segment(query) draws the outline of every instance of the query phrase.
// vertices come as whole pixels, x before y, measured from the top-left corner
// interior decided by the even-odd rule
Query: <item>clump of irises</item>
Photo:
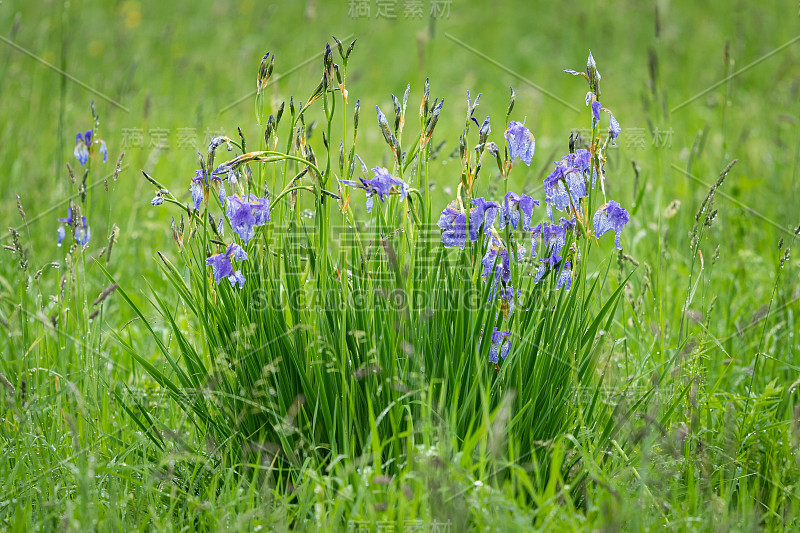
[[[584,100],[591,114],[592,138],[582,145],[579,136],[570,135],[569,152],[555,162],[553,170],[543,179],[544,198],[508,190],[508,176],[516,164],[531,165],[535,154],[535,138],[524,120],[510,120],[516,98],[512,88],[501,145],[489,140],[492,130],[489,116],[480,122],[475,115],[481,95],[472,98],[467,92],[467,112],[459,146],[461,172],[457,195],[442,211],[437,223],[444,246],[474,253],[476,273],[488,284],[489,303],[500,305],[489,341],[489,362],[498,364],[512,353],[514,312],[521,304],[520,276],[529,276],[534,284],[546,283],[555,290],[571,291],[576,273],[590,242],[613,230],[617,248],[621,248],[621,231],[629,220],[628,212],[616,202],[606,200],[604,166],[608,144],[614,144],[622,129],[611,111],[600,104],[600,75],[590,51],[585,72],[565,71],[585,78],[590,86]],[[324,77],[305,104],[289,101],[293,134],[284,152],[278,151],[276,131],[283,112],[283,104],[266,123],[265,150],[248,152],[240,130],[241,143],[224,136],[210,140],[207,160],[200,156],[200,167],[187,184],[191,200],[184,204],[148,175],[144,175],[158,188],[152,205],[159,205],[167,201],[182,206],[199,225],[211,222],[206,238],[206,265],[211,267],[214,281],[221,285],[223,278],[241,289],[246,281],[240,268],[260,230],[271,220],[271,206],[288,196],[293,210],[299,189],[315,193],[318,208],[326,197],[336,198],[343,213],[350,212],[349,199],[354,189],[364,190],[367,214],[394,196],[407,203],[408,212],[420,223],[413,199],[422,196],[402,176],[410,158],[415,157],[428,144],[441,112],[443,100],[430,101],[428,80],[420,108],[421,134],[410,149],[403,149],[402,134],[410,86],[401,99],[392,95],[395,119],[391,122],[376,105],[377,123],[393,156],[393,171],[377,165],[370,171],[352,147],[347,155],[343,142],[340,146],[338,178],[330,181],[338,186],[338,191],[326,190],[332,173],[330,155],[319,164],[309,143],[302,111],[321,98],[328,103],[327,95],[338,87],[345,102],[347,97],[338,65],[332,62],[330,47],[326,47]],[[265,186],[263,196],[254,191],[249,164],[272,163],[294,161],[300,172],[271,200]],[[505,189],[498,199],[479,194],[477,188],[484,158],[495,159]],[[223,145],[241,154],[215,167],[213,163],[216,150]],[[264,57],[259,74],[259,87],[265,84],[271,68]],[[354,113],[354,140],[357,134],[360,102],[356,102]],[[478,127],[476,144],[470,148],[470,125]],[[353,176],[357,159],[360,163],[362,176]],[[178,232],[172,229],[181,247],[183,223]],[[212,209],[220,211],[218,223],[213,222]],[[303,184],[302,178],[310,175],[312,184]],[[226,226],[234,236],[224,239]],[[330,107],[324,109],[330,121]],[[609,115],[605,131],[604,115]],[[381,225],[385,217],[375,217]],[[323,137],[327,149],[330,139]]]
[[[476,185],[484,153],[494,157],[505,185],[510,171],[516,162],[531,165],[535,150],[535,137],[522,121],[508,121],[514,105],[513,88],[506,118],[508,125],[504,133],[505,146],[502,154],[496,143],[488,141],[489,117],[481,125],[473,117],[480,95],[473,101],[467,96],[468,110],[466,127],[461,139],[462,174],[456,199],[444,208],[438,221],[444,246],[465,249],[467,241],[476,242],[483,251],[482,278],[492,284],[488,301],[500,301],[504,321],[509,320],[519,294],[513,287],[513,269],[532,276],[535,284],[551,279],[554,289],[571,290],[576,265],[581,261],[581,239],[598,239],[609,231],[614,231],[616,248],[621,249],[621,231],[630,219],[628,212],[616,202],[607,200],[604,187],[606,150],[610,142],[612,146],[622,129],[611,111],[600,104],[600,75],[590,51],[585,72],[568,69],[564,72],[585,78],[590,86],[584,101],[591,111],[592,135],[586,148],[576,147],[578,138],[570,136],[570,151],[554,163],[555,167],[543,180],[545,216],[543,221],[537,224],[532,223],[535,208],[541,203],[528,195],[507,191],[499,202],[476,195]],[[511,333],[495,328],[492,335],[489,362],[498,364],[498,354],[504,359],[509,354]],[[470,121],[480,126],[478,144],[474,147],[475,159],[471,158],[467,146]],[[602,133],[602,113],[609,115],[607,134]],[[598,202],[598,192],[602,199],[591,219],[589,213]],[[524,262],[533,266],[527,271]],[[556,211],[564,214],[556,219]]]
[[[326,47],[324,78],[305,104],[290,100],[289,106],[295,134],[285,152],[278,151],[276,132],[285,106],[280,106],[276,116],[270,116],[266,123],[265,138],[266,150],[247,152],[243,133],[239,131],[241,142],[222,136],[214,137],[209,144],[207,160],[200,156],[200,167],[189,181],[190,202],[184,205],[168,190],[144,172],[145,177],[156,187],[156,196],[150,201],[153,206],[163,205],[164,201],[182,206],[196,222],[204,224],[213,218],[210,210],[219,208],[222,213],[210,229],[218,238],[209,240],[221,253],[209,254],[205,263],[212,268],[216,284],[227,278],[232,285],[242,288],[246,280],[241,271],[234,268],[234,261],[241,263],[249,258],[246,248],[257,236],[259,227],[265,226],[271,219],[271,202],[265,187],[263,197],[253,193],[250,163],[272,163],[291,160],[301,165],[301,170],[272,201],[289,196],[294,204],[298,189],[316,193],[318,202],[324,196],[338,199],[344,213],[348,208],[351,188],[363,190],[366,195],[366,211],[372,213],[377,199],[384,204],[389,196],[397,195],[402,202],[412,193],[419,195],[419,190],[410,188],[402,176],[406,153],[401,149],[401,137],[410,85],[401,100],[393,96],[395,118],[393,128],[383,113],[376,107],[379,126],[394,155],[398,177],[385,167],[372,167],[372,177],[368,177],[368,167],[353,149],[346,158],[343,143],[340,149],[340,164],[339,195],[326,189],[330,166],[322,172],[305,134],[303,111],[337,86],[345,101],[347,97],[338,64],[333,64],[330,47]],[[420,136],[421,147],[429,141],[443,105],[438,99],[429,107],[427,81],[421,114],[426,126]],[[230,152],[236,148],[241,154],[217,166],[213,166],[216,150],[225,144]],[[265,85],[271,72],[271,62],[266,62],[269,54],[264,56],[258,79],[259,92]],[[183,243],[183,224],[173,225],[173,235],[180,250]],[[357,131],[360,103],[356,102],[354,113],[354,138]],[[361,163],[362,177],[353,178],[356,158]],[[226,225],[235,236],[227,245],[224,239]],[[313,185],[302,185],[301,179],[307,175],[313,176]],[[339,49],[345,64],[353,44],[347,53]],[[296,147],[297,155],[289,154],[292,146]]]
[[[166,201],[181,206],[198,222],[207,218],[213,221],[212,208],[219,208],[222,212],[217,223],[210,228],[220,238],[224,237],[226,222],[231,231],[238,236],[242,244],[246,245],[255,237],[257,228],[264,226],[271,220],[270,201],[266,194],[263,198],[249,192],[250,185],[240,181],[240,175],[248,170],[246,164],[252,161],[264,161],[261,157],[244,154],[220,165],[209,173],[208,168],[213,163],[216,150],[220,145],[227,144],[229,152],[235,146],[241,149],[244,141],[240,144],[225,136],[216,136],[209,142],[208,162],[199,154],[201,168],[195,171],[194,176],[189,179],[188,190],[192,199],[189,204],[183,204],[168,190],[146,173],[145,177],[156,187],[156,195],[151,201],[152,206],[159,206]],[[242,288],[246,280],[241,271],[234,269],[232,261],[242,262],[248,259],[248,254],[238,242],[225,243],[219,240],[213,240],[214,245],[226,247],[224,252],[209,255],[205,263],[212,268],[215,283],[219,284],[224,279],[228,279],[232,286]],[[173,225],[173,235],[180,249],[183,243],[183,222],[179,226]],[[232,193],[226,191],[226,182]]]

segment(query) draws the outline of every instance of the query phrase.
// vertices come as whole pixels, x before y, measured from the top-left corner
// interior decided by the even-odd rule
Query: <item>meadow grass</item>
[[[0,155],[7,198],[0,211],[19,236],[9,233],[0,269],[2,444],[0,515],[4,529],[358,529],[568,529],[790,530],[797,527],[797,269],[787,257],[797,223],[798,151],[794,45],[736,75],[738,69],[792,39],[796,14],[779,3],[723,13],[692,6],[630,4],[527,8],[512,3],[495,5],[489,29],[485,7],[453,3],[450,18],[392,21],[348,17],[347,5],[201,6],[165,13],[158,6],[129,2],[101,7],[71,3],[43,16],[33,5],[2,12],[2,33],[129,108],[129,113],[6,46],[0,66],[0,90],[5,108]],[[481,242],[445,251],[433,222],[458,191],[466,90],[484,93],[476,116],[491,115],[495,141],[501,144],[510,85],[516,89],[515,118],[537,135],[532,167],[517,165],[506,183],[486,158],[479,194],[501,199],[506,189],[541,197],[541,180],[567,150],[569,131],[591,126],[581,82],[560,69],[580,68],[591,47],[603,76],[603,102],[618,116],[624,132],[606,161],[607,192],[631,212],[619,255],[607,236],[593,245],[570,292],[526,283],[537,304],[512,312],[512,333],[519,342],[497,372],[487,361],[487,337],[501,315],[483,305],[491,286],[480,278]],[[347,66],[348,104],[339,92],[325,93],[309,110],[300,134],[312,148],[321,177],[303,176],[302,187],[276,199],[303,166],[291,159],[251,162],[254,193],[270,190],[272,217],[248,248],[245,291],[209,282],[205,255],[219,252],[206,217],[171,205],[192,203],[188,189],[200,149],[208,170],[243,151],[264,150],[267,118],[285,100],[275,153],[308,155],[291,143],[300,115],[287,107],[306,100],[320,79],[325,41],[344,67],[330,34],[359,38]],[[372,108],[392,110],[391,92],[399,96],[411,82],[402,146],[412,154],[426,76],[433,96],[446,99],[432,142],[402,174],[376,123]],[[395,194],[366,214],[363,191],[353,189],[345,213],[334,196],[352,161],[354,99],[361,98],[357,151],[371,165],[387,167],[420,191],[402,200]],[[72,155],[74,131],[92,129],[91,98],[110,154],[107,164],[95,152],[84,191],[83,169]],[[56,229],[71,196],[93,225],[89,248],[56,247]],[[252,90],[259,59],[267,49],[277,57],[272,79],[260,97],[227,107]],[[218,147],[214,166],[206,153],[205,129],[228,135],[234,150]],[[395,306],[389,296],[399,289],[431,299],[437,305]],[[195,128],[198,140],[190,147],[177,147],[177,128]],[[578,114],[508,72],[526,77],[579,109]],[[729,80],[681,109],[675,106],[732,73]],[[134,127],[145,133],[145,147],[123,146]],[[180,250],[174,242],[169,218],[185,222]],[[167,130],[167,149],[150,146],[153,130]],[[504,70],[456,43],[449,34],[500,62]],[[289,76],[275,78],[312,55],[315,59]],[[154,208],[149,201],[163,185],[165,204]],[[126,152],[118,178],[111,176],[121,151]]]

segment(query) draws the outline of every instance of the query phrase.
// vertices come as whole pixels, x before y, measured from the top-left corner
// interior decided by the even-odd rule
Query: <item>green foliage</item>
[[[207,443],[237,463],[266,462],[293,474],[310,458],[318,465],[370,456],[378,473],[393,475],[403,471],[409,454],[417,444],[435,445],[441,438],[463,443],[461,453],[506,457],[506,445],[536,463],[549,460],[538,444],[597,420],[593,402],[586,410],[577,399],[592,395],[598,331],[610,325],[622,288],[601,299],[598,278],[586,285],[584,270],[577,271],[571,292],[555,290],[555,274],[536,286],[520,271],[538,267],[520,264],[517,281],[529,291],[513,311],[491,298],[493,279],[481,279],[484,237],[461,250],[447,251],[439,241],[439,229],[433,226],[431,198],[413,187],[427,183],[435,115],[426,90],[420,109],[420,130],[404,160],[398,157],[392,173],[406,177],[412,187],[407,201],[390,194],[386,202],[378,200],[366,224],[355,217],[350,204],[360,200],[361,191],[338,186],[334,180],[353,176],[330,173],[336,137],[331,137],[337,104],[347,113],[347,97],[332,83],[333,61],[325,53],[322,81],[306,103],[290,104],[290,117],[263,120],[263,102],[256,103],[259,122],[270,124],[260,151],[246,151],[246,142],[222,138],[219,142],[238,149],[210,175],[200,212],[181,203],[163,184],[146,175],[167,202],[183,208],[188,224],[174,233],[180,267],[159,252],[160,267],[170,290],[153,292],[151,302],[170,331],[170,346],[162,342],[160,333],[147,326],[167,365],[160,367],[138,353],[135,345],[117,334],[120,344],[190,417]],[[236,238],[249,257],[237,263],[247,281],[241,287],[213,280],[205,258],[225,251],[224,233],[234,230],[228,217],[216,228],[214,204],[224,183],[214,177],[220,168],[239,173],[239,183],[227,185],[244,195],[280,186],[272,202],[272,219],[248,243]],[[494,328],[512,330],[514,353],[500,365],[488,364],[490,333]],[[356,167],[357,105],[352,135],[342,121],[340,172]],[[314,102],[323,108],[327,142],[314,155],[305,125],[314,121]],[[397,99],[395,127],[386,137],[395,155],[401,153],[408,90],[401,105]],[[128,407],[138,426],[161,448],[158,426]],[[297,214],[304,201],[313,204],[313,223]],[[338,87],[345,87],[349,55],[343,55]],[[143,321],[148,319],[122,288],[119,293]],[[203,168],[214,169],[216,146],[212,146]],[[335,256],[327,251],[334,231],[339,245]],[[286,152],[276,151],[277,138],[286,136]],[[220,462],[220,453],[211,453],[210,460]],[[498,468],[491,461],[481,468]],[[436,438],[428,431],[439,426]]]
[[[0,136],[4,220],[18,232],[3,239],[0,278],[0,530],[322,530],[449,525],[449,530],[793,530],[798,528],[797,266],[785,257],[793,242],[797,200],[795,44],[748,65],[796,36],[796,7],[772,1],[723,13],[709,5],[641,7],[621,1],[593,5],[453,4],[451,19],[402,19],[392,20],[348,18],[346,4],[194,4],[170,9],[145,1],[93,6],[77,1],[44,12],[33,3],[0,10],[4,36],[124,106],[130,113],[3,43],[0,89],[5,104]],[[488,286],[479,276],[482,243],[469,243],[464,251],[442,249],[431,223],[457,192],[459,161],[455,139],[463,124],[461,101],[466,90],[483,89],[482,112],[502,118],[510,84],[517,92],[515,112],[538,137],[533,167],[512,172],[507,187],[533,194],[576,126],[566,107],[519,79],[524,77],[584,111],[576,79],[555,72],[579,65],[589,46],[601,62],[604,97],[621,121],[623,133],[607,161],[610,191],[632,214],[619,257],[593,245],[570,293],[525,284],[532,299],[510,315],[516,347],[498,370],[488,363],[485,335],[506,319],[484,305]],[[270,157],[300,157],[249,163],[259,196],[268,184],[274,216],[250,244],[243,291],[214,283],[203,262],[219,249],[205,217],[172,206],[150,207],[151,185],[137,174],[141,167],[173,193],[164,197],[186,205],[195,148],[176,149],[176,128],[230,126],[236,152],[219,147],[217,159],[268,148],[261,138],[270,114],[291,94],[306,96],[323,59],[297,69],[330,34],[359,37],[346,81],[349,103],[327,93],[309,108],[302,133],[315,151],[316,172],[285,188],[309,161],[296,147],[288,103]],[[343,214],[335,179],[350,171],[355,94],[363,98],[357,149],[364,160],[396,165],[367,109],[391,109],[388,95],[411,80],[412,90],[402,146],[409,155],[402,176],[418,191],[402,201],[395,195],[365,215],[362,191],[354,190]],[[94,153],[86,180],[68,178],[74,132],[91,128],[86,102],[94,97],[111,155],[107,165]],[[420,155],[415,103],[428,76],[437,95],[448,100],[425,158]],[[88,248],[55,246],[57,217],[64,216],[69,196],[89,215],[93,235]],[[256,98],[257,124],[249,120],[247,93],[264,46],[276,52],[275,73]],[[739,160],[701,217],[695,217],[717,175],[733,157]],[[155,149],[148,134],[157,128],[170,130],[169,149]],[[184,216],[183,246],[176,248],[168,222]],[[504,181],[484,173],[487,197],[501,196]],[[426,297],[396,307],[392,294],[415,290]],[[145,133],[143,147],[123,146],[131,127]],[[726,83],[683,106],[689,98],[721,79]],[[122,172],[113,179],[114,163],[124,149]],[[113,279],[121,285],[96,304]],[[457,44],[465,41],[494,63]],[[344,140],[344,165],[339,166],[339,139]],[[645,146],[630,142],[639,129]],[[248,140],[232,134],[238,123]]]

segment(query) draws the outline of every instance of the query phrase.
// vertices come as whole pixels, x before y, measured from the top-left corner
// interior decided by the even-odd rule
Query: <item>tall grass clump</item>
[[[357,458],[388,474],[401,470],[415,449],[446,444],[463,458],[486,457],[514,461],[539,469],[554,438],[599,427],[608,439],[611,420],[600,406],[597,351],[614,315],[621,288],[590,262],[598,238],[613,230],[617,249],[629,214],[605,194],[605,152],[621,131],[618,121],[600,102],[600,76],[590,53],[585,71],[566,71],[588,81],[586,121],[591,123],[591,139],[570,134],[567,152],[544,180],[543,199],[509,190],[509,175],[521,164],[530,165],[535,151],[535,137],[515,115],[513,89],[501,136],[493,135],[490,118],[476,119],[480,96],[469,97],[459,144],[460,172],[434,176],[429,163],[441,147],[437,125],[445,101],[431,98],[427,80],[418,107],[409,107],[410,85],[400,98],[392,94],[393,112],[366,112],[350,94],[346,71],[354,46],[335,41],[340,63],[326,45],[320,81],[304,101],[292,98],[273,108],[264,96],[275,58],[265,54],[257,74],[256,143],[247,140],[244,132],[212,139],[192,178],[176,179],[145,175],[156,191],[151,204],[173,207],[174,247],[153,257],[168,282],[169,292],[151,291],[149,299],[168,328],[168,338],[148,323],[148,316],[125,289],[118,290],[151,331],[159,352],[158,360],[141,352],[120,333],[116,339],[190,417],[199,451],[211,459],[227,465],[266,464],[289,477],[308,461],[327,466]],[[358,154],[359,129],[378,126],[388,148],[389,167],[366,163]],[[165,448],[164,431],[148,410],[131,399],[125,408],[156,447]],[[452,184],[456,192],[449,205],[435,205],[430,194],[433,182]],[[494,189],[504,192],[501,198],[486,198]]]
[[[110,203],[121,169],[123,154],[118,157],[116,167],[109,160],[108,146],[101,137],[100,118],[92,101],[90,122],[84,123],[75,138],[74,158],[61,175],[69,190],[68,197],[47,209],[24,197],[16,196],[18,218],[9,221],[10,245],[4,245],[4,253],[13,253],[17,261],[0,272],[0,325],[4,332],[0,339],[0,413],[0,439],[3,449],[3,487],[2,524],[12,517],[17,530],[26,530],[31,516],[51,530],[59,523],[65,528],[97,520],[102,512],[93,501],[96,494],[96,466],[104,444],[118,442],[108,419],[99,421],[92,413],[107,412],[116,406],[104,390],[116,376],[106,351],[108,339],[102,323],[117,286],[108,283],[92,269],[95,263],[114,269],[118,252],[115,247],[119,230],[102,208]],[[37,220],[46,223],[46,236],[52,247],[50,254],[33,247]],[[47,503],[56,500],[60,493],[71,495],[64,510]],[[29,217],[24,208],[35,208],[39,212]]]

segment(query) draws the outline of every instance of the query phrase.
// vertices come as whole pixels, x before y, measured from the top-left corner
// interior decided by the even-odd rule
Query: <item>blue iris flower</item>
[[[491,303],[499,293],[500,299],[508,302],[508,308],[503,308],[509,313],[513,312],[515,295],[511,277],[511,261],[521,262],[526,252],[523,246],[518,246],[516,257],[504,246],[501,240],[493,236],[487,243],[487,250],[482,260],[483,270],[481,275],[488,283],[490,274],[494,272],[491,290],[487,301]]]
[[[494,237],[487,243],[487,250],[482,260],[483,269],[482,277],[487,280],[493,268],[495,269],[495,276],[494,280],[495,286],[498,280],[508,283],[511,279],[511,270],[510,263],[511,259],[507,250],[503,248],[500,240]]]
[[[594,95],[592,92],[588,92],[586,96],[586,104],[591,106],[593,117],[593,127],[597,127],[600,121],[600,111],[606,111],[610,116],[610,123],[608,133],[611,139],[613,145],[615,145],[615,141],[621,132],[621,128],[617,120],[609,109],[603,107],[598,101],[594,100]]]
[[[535,137],[521,122],[511,121],[504,134],[504,136],[508,143],[509,151],[509,156],[512,161],[518,159],[530,167],[535,150]]]
[[[248,254],[237,244],[231,243],[224,253],[213,255],[207,258],[206,264],[212,266],[215,281],[218,285],[224,277],[230,281],[232,287],[238,283],[240,290],[243,286],[245,279],[240,270],[234,270],[232,263],[232,258],[240,261],[248,259]]]
[[[86,165],[90,156],[93,136],[93,130],[89,130],[84,133],[78,132],[76,135],[76,143],[73,154],[82,166]],[[100,139],[95,140],[99,145],[99,151],[103,158],[103,162],[107,162],[108,158],[108,149],[104,140]]]
[[[615,145],[615,140],[619,135],[621,131],[621,127],[616,119],[612,113],[611,116],[609,130],[609,134],[612,140],[612,145]]]
[[[508,192],[505,196],[503,206],[501,210],[500,217],[498,224],[498,229],[503,229],[507,225],[511,225],[515,231],[521,215],[519,214],[518,206],[520,197],[515,192]]]
[[[204,198],[204,189],[208,186],[207,173],[205,170],[196,170],[195,175],[191,180],[191,187],[192,201],[194,209],[199,210]]]
[[[518,195],[513,192],[508,192],[505,196],[503,206],[500,213],[500,217],[498,225],[498,229],[503,229],[505,226],[510,224],[515,231],[522,216],[523,219],[523,227],[527,232],[530,228],[530,223],[533,213],[534,207],[539,205],[539,202],[526,194]]]
[[[205,192],[210,186],[208,173],[205,169],[195,170],[195,175],[191,180],[190,188],[192,196],[192,204],[195,209],[199,210],[205,198]],[[225,206],[227,196],[222,178],[212,172],[211,177],[211,181],[218,181],[220,188],[218,197],[221,206]]]
[[[72,201],[70,200],[66,217],[58,218],[59,226],[57,231],[58,237],[58,241],[57,245],[60,247],[66,235],[66,227],[69,226],[72,230],[76,242],[81,246],[86,246],[90,240],[91,232],[85,216],[81,216],[79,220],[75,219]]]
[[[556,285],[556,289],[561,289],[563,286],[568,292],[571,288],[572,279],[571,272],[571,265],[569,261],[565,261],[565,262],[561,269]]]
[[[594,100],[591,104],[591,108],[593,116],[593,127],[597,127],[600,121],[600,112],[602,108],[602,104],[598,101]]]
[[[480,228],[483,227],[482,233],[487,236],[490,232],[490,229],[497,217],[500,207],[497,202],[485,200],[484,197],[472,199],[473,207],[470,212],[469,221],[469,235],[471,241],[477,241]]]
[[[100,147],[99,151],[103,158],[103,163],[107,162],[108,158],[108,151],[107,146],[104,140],[99,140]]]
[[[226,197],[227,202],[226,215],[229,218],[233,231],[239,235],[246,244],[255,234],[255,228],[263,225],[270,220],[270,215],[269,200],[266,198],[259,198],[252,194],[241,197],[237,194]]]
[[[82,166],[86,165],[88,161],[90,153],[89,150],[92,140],[92,130],[88,130],[83,134],[79,132],[76,136],[76,145],[74,150],[74,154]]]
[[[548,224],[546,221],[531,229],[530,235],[532,252],[533,259],[539,256],[543,257],[560,254],[563,248],[566,244],[566,238],[567,232],[575,228],[576,223],[574,219],[568,220],[562,217],[558,224]],[[538,243],[541,241],[541,249]],[[541,252],[537,254],[537,249]]]
[[[366,191],[367,198],[366,202],[367,212],[370,213],[374,205],[374,201],[373,196],[378,196],[381,202],[384,202],[385,197],[390,194],[393,188],[396,187],[402,200],[408,195],[408,185],[400,179],[395,177],[385,168],[380,167],[376,167],[371,170],[376,175],[371,179],[359,178],[359,181],[351,180],[340,180],[341,183],[356,188],[360,188]]]
[[[545,258],[540,258],[540,265],[534,278],[534,283],[538,283],[542,278],[546,272],[549,266],[549,270],[554,270],[562,258],[558,253],[554,252],[549,257]]]
[[[596,179],[596,172],[591,168],[590,155],[587,150],[580,149],[575,153],[567,154],[557,163],[554,171],[544,179],[545,201],[550,205],[562,211],[568,210],[571,202],[577,204],[580,199],[587,197],[586,182],[591,171],[593,186]]]
[[[467,219],[466,214],[462,212],[455,207],[455,202],[453,202],[443,210],[436,225],[442,230],[442,241],[445,247],[457,246],[464,249],[466,241],[466,225]]]
[[[615,244],[618,249],[622,250],[620,239],[621,235],[621,231],[630,219],[629,213],[616,202],[612,200],[599,208],[593,217],[593,223],[595,234],[598,238],[607,232],[613,230],[615,234]]]
[[[527,195],[522,194],[518,203],[519,209],[523,214],[523,229],[527,231],[531,230],[530,224],[533,213],[535,207],[539,206],[540,202]]]
[[[500,330],[496,327],[494,327],[492,335],[489,362],[497,364],[499,360],[498,355],[504,360],[506,359],[509,353],[511,345],[509,338],[511,334],[510,332]]]

